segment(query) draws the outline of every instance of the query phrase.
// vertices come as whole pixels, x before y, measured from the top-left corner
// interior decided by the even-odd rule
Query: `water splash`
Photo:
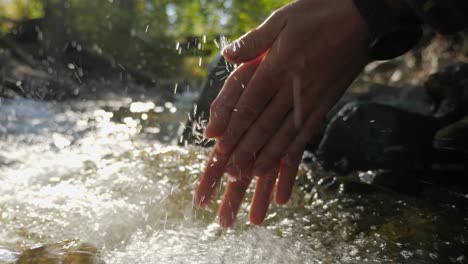
[[[263,228],[248,225],[248,203],[242,205],[236,228],[229,230],[222,230],[216,222],[216,213],[220,200],[215,198],[214,203],[205,210],[199,210],[192,204],[198,177],[204,168],[209,150],[195,147],[181,148],[149,140],[139,131],[115,118],[122,114],[117,110],[123,108],[128,116],[134,114],[129,110],[134,101],[128,100],[109,102],[80,102],[50,103],[27,100],[17,100],[0,103],[0,123],[4,126],[0,142],[0,235],[0,262],[12,260],[17,257],[13,252],[22,252],[39,244],[53,245],[61,241],[73,240],[91,243],[102,252],[100,257],[107,263],[333,263],[437,262],[463,261],[463,255],[457,250],[466,246],[467,236],[463,231],[468,225],[451,205],[440,206],[428,200],[398,195],[392,192],[372,191],[372,185],[362,185],[346,178],[317,181],[319,169],[314,169],[314,177],[305,178],[305,170],[301,168],[296,190],[289,204],[281,207],[273,205]],[[161,119],[174,117],[169,110],[173,107],[183,107],[174,103],[158,103],[154,102],[165,110],[158,114],[153,110],[146,112],[149,121],[155,114]],[[57,137],[70,141],[57,147]],[[162,130],[166,129],[163,122],[158,121]],[[251,188],[248,193],[249,199],[252,194]],[[435,232],[442,237],[434,237]]]

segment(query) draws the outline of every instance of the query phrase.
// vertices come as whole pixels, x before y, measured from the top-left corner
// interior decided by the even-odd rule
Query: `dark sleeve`
[[[423,22],[430,25],[440,33],[445,34],[450,34],[468,28],[468,0],[405,0],[420,18]]]

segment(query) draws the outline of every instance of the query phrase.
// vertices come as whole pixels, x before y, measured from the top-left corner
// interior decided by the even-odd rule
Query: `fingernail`
[[[236,218],[233,214],[230,218],[232,219],[227,219],[224,217],[220,217],[219,219],[219,223],[221,227],[226,229],[232,227],[234,225]]]
[[[238,52],[239,48],[237,44],[237,42],[234,42],[224,48],[223,53],[223,54],[227,56],[231,59],[236,59],[238,55]]]

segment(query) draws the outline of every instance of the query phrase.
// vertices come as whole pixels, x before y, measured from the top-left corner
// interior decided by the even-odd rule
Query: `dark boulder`
[[[466,148],[466,121],[458,121],[468,114],[468,64],[459,63],[448,67],[438,73],[431,75],[422,87],[413,87],[397,88],[381,85],[370,85],[363,91],[356,93],[347,92],[343,98],[330,112],[325,123],[325,127],[320,145],[315,148],[318,159],[325,168],[343,173],[358,170],[365,170],[382,169],[401,173],[419,174],[412,172],[451,173],[468,173],[468,158]],[[462,147],[460,142],[465,142]]]
[[[373,103],[348,103],[333,118],[327,128],[317,151],[317,156],[324,168],[344,173],[356,170],[386,169],[399,170],[430,170],[436,155],[432,147],[432,142],[435,132],[445,124],[440,120],[433,117],[408,112],[391,106]]]
[[[315,152],[317,149],[320,142],[324,135],[327,126],[342,109],[346,105],[350,103],[374,103],[391,106],[409,112],[422,115],[431,115],[434,108],[434,102],[428,95],[422,87],[416,86],[397,87],[380,84],[371,83],[356,91],[350,88],[328,113],[325,118],[320,128],[310,143],[307,147],[307,151]]]
[[[424,84],[424,87],[427,93],[432,99],[436,103],[435,116],[448,119],[454,122],[463,116],[468,114],[468,63],[459,63],[446,67],[441,71],[430,76]]]

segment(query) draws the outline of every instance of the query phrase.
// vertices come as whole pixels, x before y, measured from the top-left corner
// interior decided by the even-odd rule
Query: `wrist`
[[[394,0],[353,0],[354,3],[368,27],[369,37],[367,44],[367,49],[371,58],[375,60],[388,60],[400,56],[412,48],[419,40],[422,33],[420,23],[411,14],[411,10],[404,4],[403,0],[398,1]]]

